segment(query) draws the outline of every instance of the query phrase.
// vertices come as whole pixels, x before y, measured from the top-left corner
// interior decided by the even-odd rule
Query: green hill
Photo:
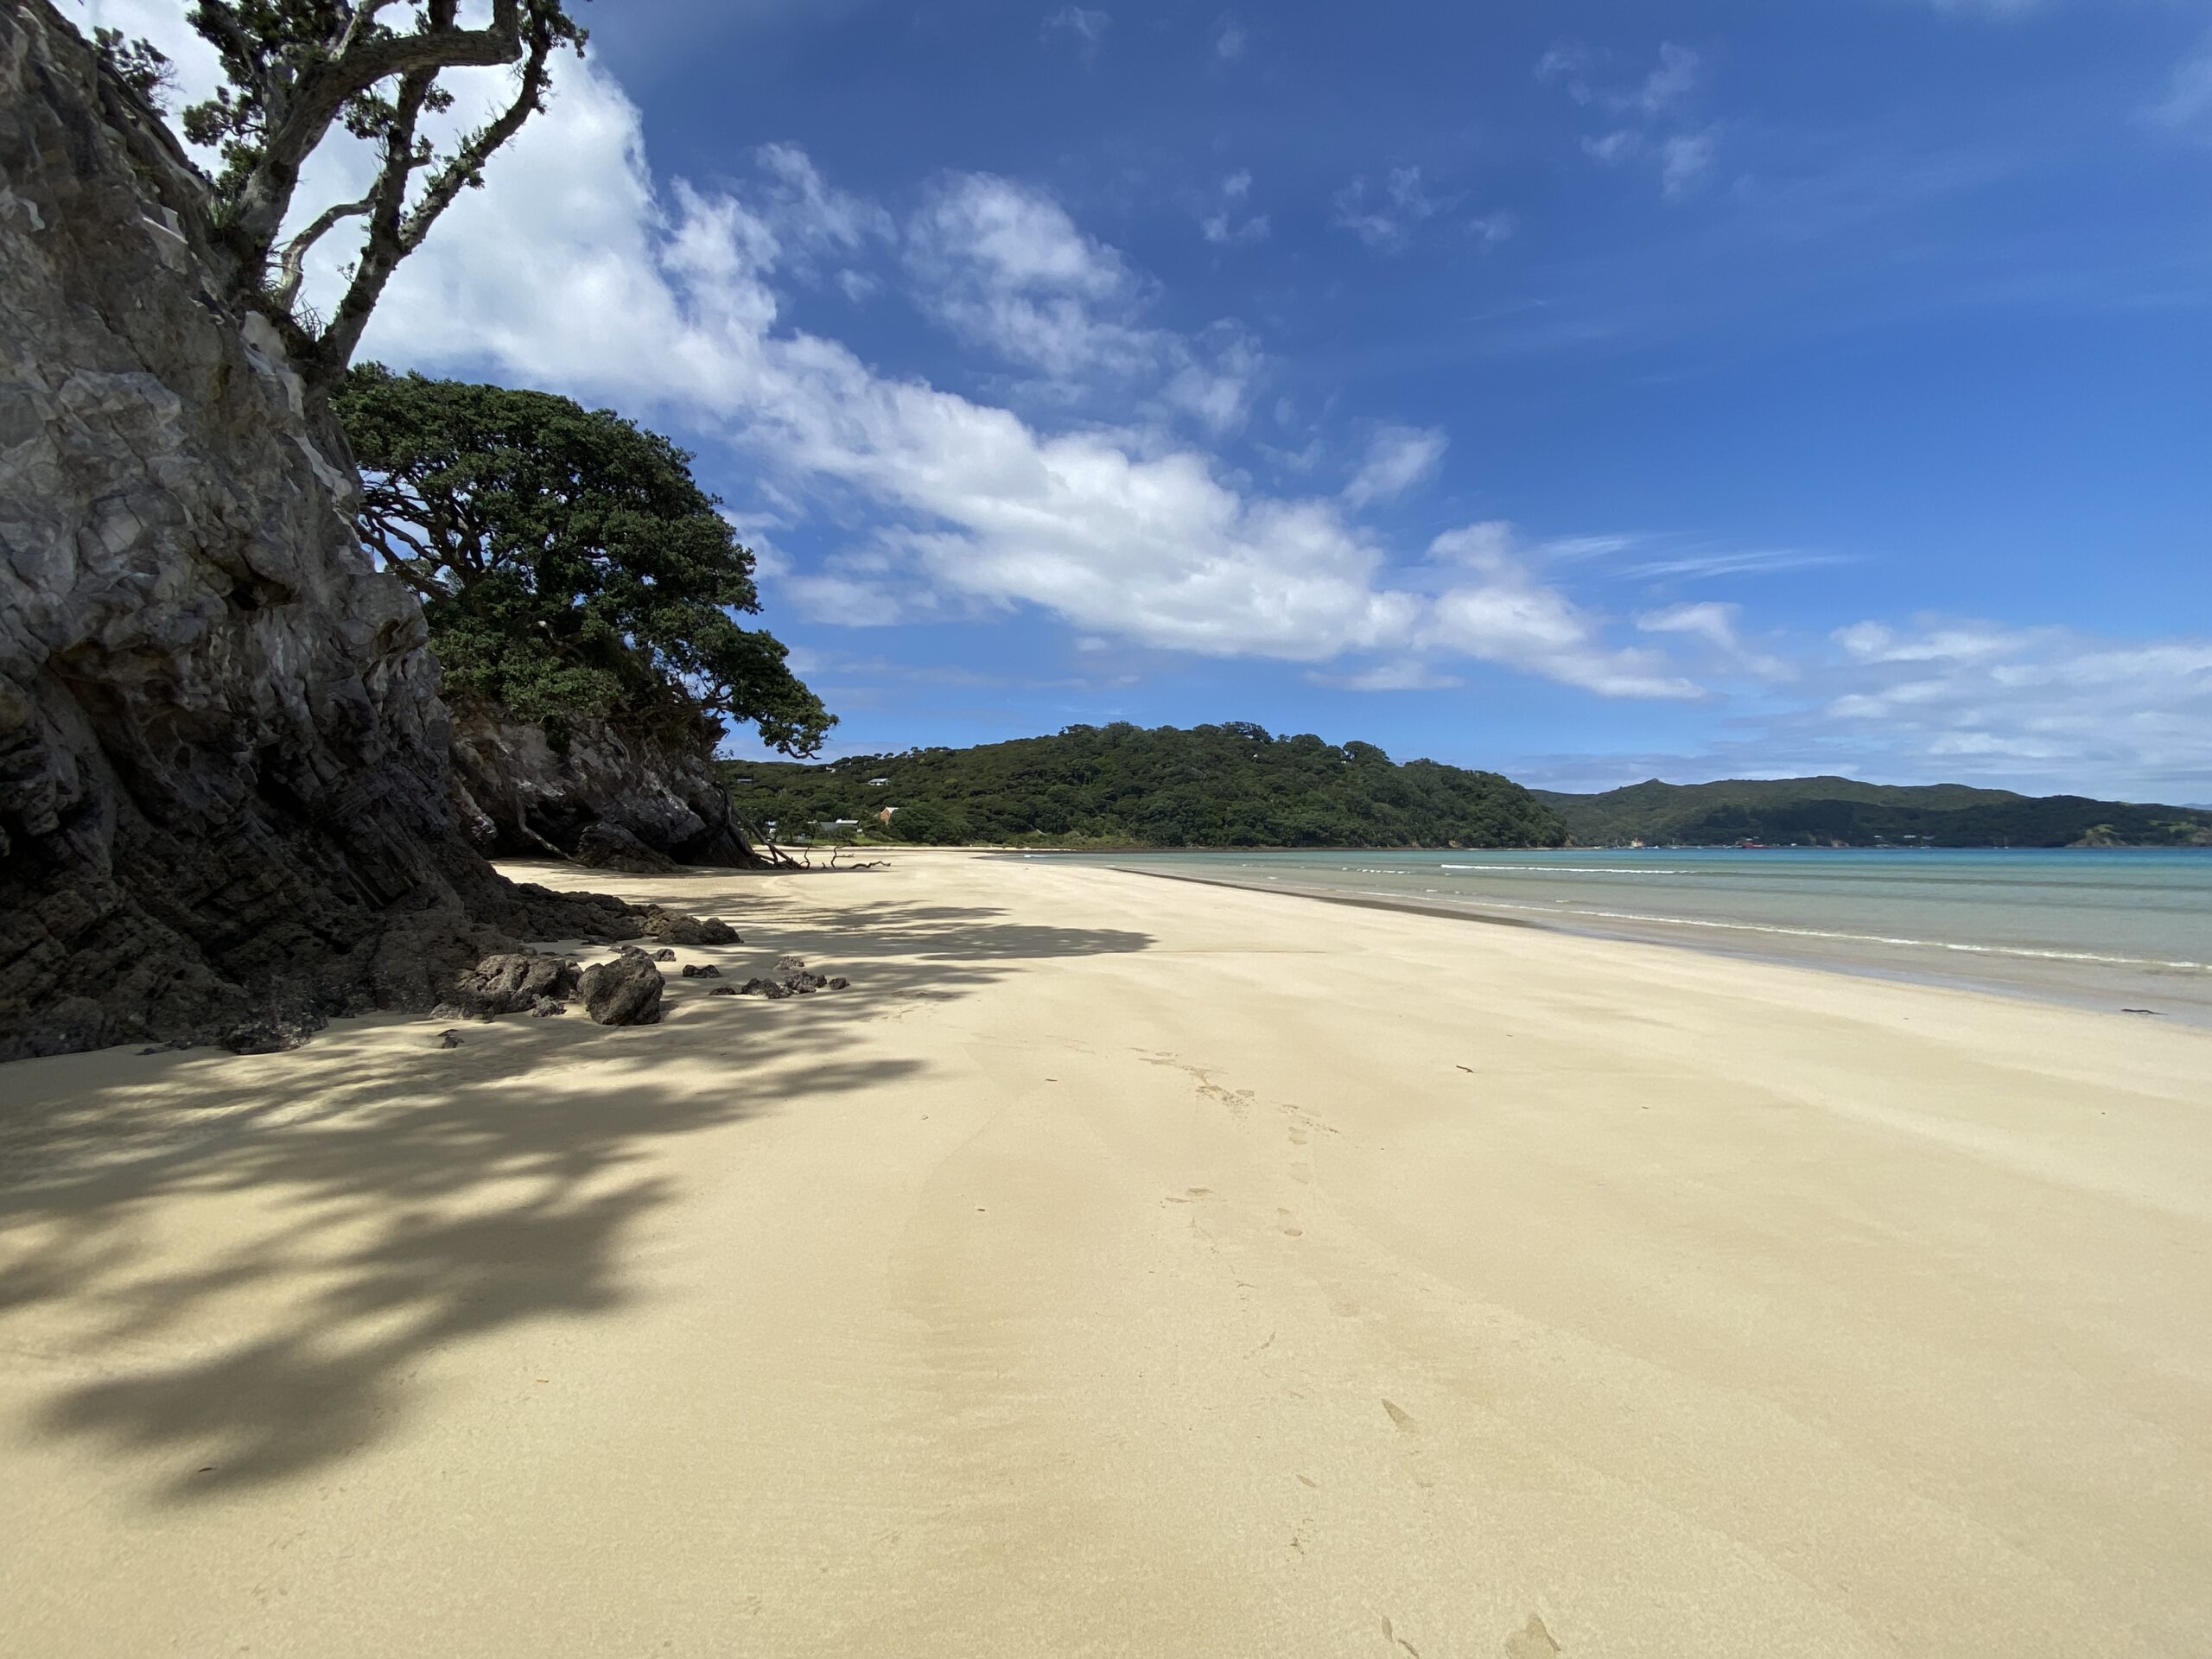
[[[2096,800],[2075,796],[2039,798],[1956,785],[1909,786],[1872,785],[1840,777],[1773,780],[1728,780],[1694,785],[1673,785],[1656,779],[1598,794],[1534,791],[1538,799],[1560,814],[1577,844],[1728,844],[1746,840],[1773,844],[1922,844],[1948,847],[2057,847],[2078,845],[2212,845],[2212,810]]]
[[[1333,747],[1315,735],[1274,736],[1256,725],[1237,722],[1192,728],[1071,726],[1057,734],[959,749],[931,748],[814,765],[779,762],[723,763],[737,814],[756,828],[776,823],[779,839],[795,839],[818,823],[856,819],[871,836],[925,842],[1142,847],[1496,847],[1561,845],[1567,835],[1560,818],[1522,787],[1500,776],[1419,760],[1400,765],[1364,742]],[[895,807],[887,828],[879,815]]]

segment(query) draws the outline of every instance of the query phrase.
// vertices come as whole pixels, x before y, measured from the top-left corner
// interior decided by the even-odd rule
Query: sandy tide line
[[[2212,1646],[2212,1034],[1954,993],[1035,862],[922,854],[834,881],[684,877],[624,889],[732,916],[747,944],[683,956],[751,972],[795,950],[854,989],[772,1005],[676,981],[660,1030],[505,1020],[444,1052],[425,1022],[354,1021],[289,1056],[83,1056],[0,1069],[0,1653],[1511,1656],[2190,1655]]]

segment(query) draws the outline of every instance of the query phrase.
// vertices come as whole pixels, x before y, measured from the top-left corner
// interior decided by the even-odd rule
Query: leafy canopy
[[[136,95],[155,109],[163,112],[179,82],[175,67],[167,55],[143,40],[127,39],[119,29],[96,27],[94,32],[95,49],[102,64]]]
[[[352,370],[332,400],[365,478],[359,522],[365,540],[421,598],[449,690],[558,726],[563,716],[584,714],[670,733],[696,727],[710,743],[721,717],[756,725],[764,743],[791,755],[816,753],[834,719],[787,666],[785,648],[767,632],[739,626],[729,612],[758,612],[753,557],[690,475],[686,451],[608,410],[590,410],[554,394],[435,379],[367,364]]]

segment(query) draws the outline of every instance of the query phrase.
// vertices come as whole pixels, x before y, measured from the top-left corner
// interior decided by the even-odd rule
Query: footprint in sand
[[[1523,1630],[1509,1636],[1503,1646],[1506,1659],[1554,1659],[1565,1651],[1548,1631],[1541,1618],[1532,1611]]]
[[[1294,1214],[1287,1209],[1278,1209],[1279,1227],[1284,1236],[1294,1238],[1302,1236],[1304,1230],[1297,1224]]]
[[[1427,1489],[1434,1484],[1421,1444],[1421,1431],[1417,1420],[1390,1400],[1384,1398],[1380,1401],[1394,1426],[1405,1439],[1402,1459],[1406,1471],[1418,1487]]]

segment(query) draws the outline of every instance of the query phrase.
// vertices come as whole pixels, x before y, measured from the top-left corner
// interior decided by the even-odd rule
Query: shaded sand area
[[[513,1019],[442,1051],[429,1022],[351,1021],[291,1055],[81,1056],[0,1069],[0,1643],[6,1655],[1508,1656],[2188,1656],[2212,1650],[2212,1033],[1958,993],[1034,861],[915,853],[880,873],[799,880],[719,875],[598,883],[736,920],[744,946],[680,954],[747,974],[793,950],[854,988],[786,1002],[715,998],[678,979],[657,1030]]]

